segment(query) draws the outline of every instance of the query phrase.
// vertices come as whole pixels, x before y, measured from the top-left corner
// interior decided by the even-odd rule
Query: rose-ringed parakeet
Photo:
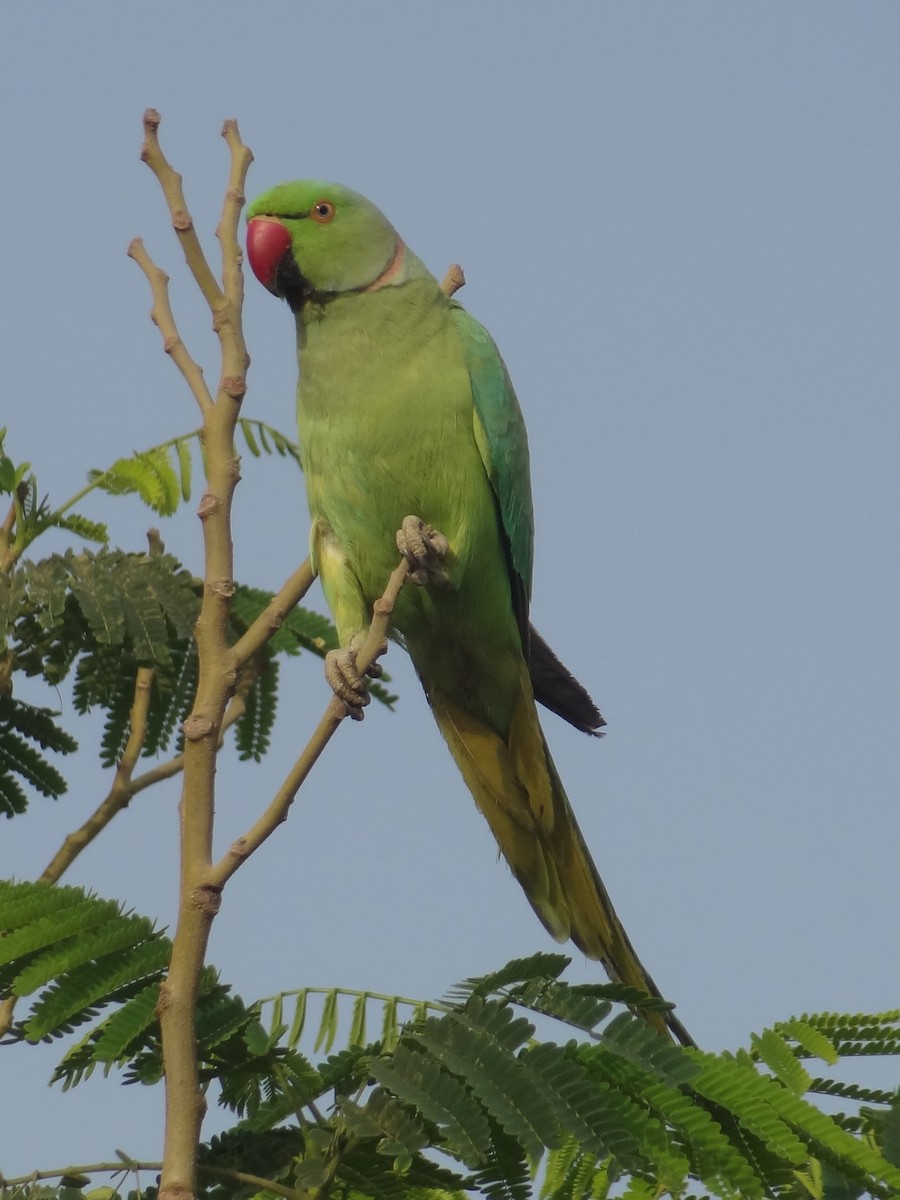
[[[447,550],[425,587],[405,586],[393,612],[393,632],[410,653],[443,736],[510,867],[543,924],[557,940],[571,939],[585,954],[602,962],[613,979],[660,996],[624,931],[579,830],[540,728],[535,699],[589,733],[605,724],[591,699],[528,623],[533,527],[527,440],[519,405],[499,352],[485,329],[445,292],[378,209],[361,195],[339,185],[304,180],[275,186],[248,208],[248,258],[263,286],[287,301],[296,319],[299,366],[298,411],[301,453],[312,519],[311,554],[344,647],[352,647],[367,629],[373,605],[398,561],[396,535],[414,515],[445,536]],[[686,1042],[690,1038],[672,1014],[649,1013],[648,1020]]]

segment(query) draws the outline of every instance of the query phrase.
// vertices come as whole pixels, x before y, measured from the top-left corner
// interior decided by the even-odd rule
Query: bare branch
[[[220,890],[251,854],[255,852],[280,824],[285,821],[298,791],[338,727],[348,714],[346,705],[337,697],[333,697],[308,743],[264,813],[243,836],[237,839],[206,878],[209,888]],[[379,655],[386,639],[396,599],[409,575],[409,563],[404,559],[393,572],[382,596],[374,605],[372,621],[366,638],[356,657],[356,669],[363,674]]]
[[[234,665],[237,670],[272,637],[288,614],[299,602],[310,588],[315,578],[309,559],[306,559],[297,569],[231,649],[231,654]]]
[[[184,1200],[195,1192],[198,1146],[205,1102],[199,1079],[194,1024],[199,982],[211,926],[220,904],[220,891],[208,885],[212,848],[215,767],[228,702],[239,684],[239,675],[227,642],[231,599],[235,591],[230,515],[234,491],[240,477],[234,434],[244,393],[248,358],[241,325],[242,284],[237,230],[246,174],[253,155],[242,145],[236,123],[226,123],[225,135],[230,153],[229,176],[219,233],[222,249],[224,288],[217,283],[203,253],[184,199],[181,177],[168,163],[158,142],[159,113],[148,109],[144,116],[145,139],[141,155],[159,179],[187,263],[211,311],[221,350],[221,373],[215,402],[188,377],[203,414],[202,438],[205,451],[206,487],[198,509],[203,529],[205,564],[203,596],[195,633],[199,664],[197,691],[191,713],[184,723],[185,744],[181,804],[181,877],[178,915],[168,975],[161,985],[157,1009],[161,1025],[166,1086],[166,1133],[160,1195],[164,1200]],[[144,267],[154,290],[155,308],[166,313],[167,294],[156,274]]]
[[[202,412],[210,408],[214,401],[205,382],[202,370],[189,353],[178,331],[171,308],[168,293],[169,277],[155,264],[146,250],[140,238],[136,238],[129,244],[128,254],[143,270],[150,284],[153,303],[150,317],[160,330],[164,348],[178,367],[188,384]]]
[[[466,281],[462,267],[458,264],[451,264],[440,286],[442,291],[450,298],[465,285]]]
[[[66,1167],[32,1172],[27,1175],[7,1178],[0,1175],[0,1190],[11,1188],[23,1188],[44,1180],[61,1179],[68,1175],[87,1175],[104,1174],[119,1175],[136,1174],[141,1171],[158,1173],[164,1164],[159,1162],[131,1160],[123,1156],[122,1161],[72,1165]],[[313,1193],[287,1186],[263,1177],[222,1167],[201,1166],[197,1169],[203,1177],[224,1179],[249,1185],[258,1190],[270,1191],[289,1200],[312,1200]]]
[[[133,700],[130,716],[130,732],[122,757],[117,766],[115,778],[108,795],[80,828],[67,836],[62,845],[38,879],[40,883],[55,884],[78,855],[130,801],[135,792],[132,775],[145,741],[154,669],[149,667],[139,667],[136,674]]]
[[[116,814],[129,805],[133,797],[162,781],[173,778],[184,770],[184,753],[156,765],[134,779],[129,772],[127,779],[123,776],[121,762],[117,770],[116,777],[110,791],[97,808],[78,829],[69,834],[40,877],[39,882],[51,884],[56,883],[79,855],[106,827]],[[246,712],[246,695],[252,684],[248,681],[247,686],[241,686],[231,700],[222,723],[219,745],[223,744],[227,730]],[[134,734],[134,726],[127,745],[131,745]]]
[[[143,116],[144,136],[140,157],[153,171],[159,182],[169,209],[173,227],[181,244],[187,264],[210,307],[214,311],[221,305],[224,296],[209,266],[194,228],[193,220],[188,210],[182,187],[182,176],[171,167],[164,155],[158,140],[158,131],[162,116],[155,110],[147,108]]]

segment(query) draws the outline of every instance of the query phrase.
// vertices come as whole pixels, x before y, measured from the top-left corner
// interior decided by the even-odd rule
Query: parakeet
[[[582,837],[538,722],[536,699],[585,732],[595,732],[605,723],[590,697],[528,623],[533,553],[533,522],[527,439],[522,415],[503,360],[486,330],[451,298],[371,201],[341,185],[305,180],[273,187],[248,206],[247,249],[252,271],[269,291],[285,299],[295,315],[300,379],[297,399],[301,454],[312,520],[311,556],[344,647],[352,646],[368,628],[372,607],[398,560],[396,533],[412,513],[447,538],[448,550],[431,583],[403,588],[393,614],[393,633],[409,652],[441,732],[502,853],[546,929],[559,941],[570,939],[588,956],[601,961],[613,979],[660,996],[630,943]],[[650,1022],[686,1043],[690,1036],[671,1014],[649,1013]]]

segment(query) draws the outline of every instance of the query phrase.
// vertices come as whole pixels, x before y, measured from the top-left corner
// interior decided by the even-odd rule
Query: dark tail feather
[[[531,624],[529,628],[529,644],[528,665],[535,699],[579,730],[594,736],[602,736],[599,731],[606,723],[587,691],[563,664]]]

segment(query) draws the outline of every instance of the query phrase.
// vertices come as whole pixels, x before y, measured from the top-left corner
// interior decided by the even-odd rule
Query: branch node
[[[246,393],[247,387],[245,380],[242,375],[227,375],[222,378],[220,387],[222,391],[232,399],[236,401],[240,401]]]
[[[161,982],[159,989],[158,998],[155,1007],[156,1016],[161,1016],[170,1006],[172,1002],[172,989],[168,977]]]
[[[198,517],[203,521],[207,520],[211,516],[218,510],[219,504],[218,500],[213,493],[206,491],[202,497],[197,512]]]
[[[194,742],[202,740],[210,735],[214,727],[213,721],[208,717],[192,714],[187,717],[182,726],[185,739]]]
[[[192,899],[194,906],[206,916],[215,917],[220,910],[222,897],[220,888],[207,884],[203,884],[194,889]]]
[[[208,585],[208,590],[215,595],[226,598],[230,598],[234,596],[236,589],[236,585],[232,579],[222,579],[211,581]]]
[[[193,227],[193,222],[189,212],[185,209],[179,209],[172,212],[172,220],[173,228],[179,233],[189,232]]]
[[[165,1196],[166,1200],[193,1200],[194,1193],[192,1189],[186,1185],[178,1183],[169,1184],[164,1188],[160,1188],[159,1193],[160,1197]]]

